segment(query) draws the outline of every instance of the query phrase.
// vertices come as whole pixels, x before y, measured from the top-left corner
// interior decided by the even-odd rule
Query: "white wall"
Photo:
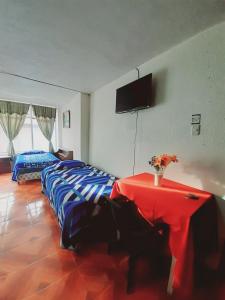
[[[59,108],[59,126],[58,124],[59,132],[59,147],[66,150],[73,150],[74,155],[74,159],[84,160],[82,161],[88,162],[89,149],[89,112],[90,100],[88,95],[77,93],[74,97],[70,102],[63,105]],[[63,112],[68,111],[66,110],[70,110],[71,124],[70,128],[63,128],[62,117]]]
[[[81,130],[80,141],[81,145],[80,150],[81,148],[81,152],[80,156],[82,161],[89,162],[89,130],[90,110],[90,96],[89,96],[86,94],[81,94]]]
[[[135,173],[152,171],[148,164],[148,160],[155,154],[168,153],[177,154],[180,160],[178,164],[170,165],[166,171],[165,176],[183,183],[209,191],[221,196],[225,194],[225,22],[204,32],[145,63],[140,68],[142,76],[153,72],[156,105],[152,108],[139,112],[137,145]],[[133,153],[135,130],[135,114],[115,114],[116,89],[136,79],[137,71],[133,71],[96,91],[91,97],[90,136],[90,162],[120,177],[132,175]],[[202,113],[201,136],[191,136],[190,132],[191,114]]]

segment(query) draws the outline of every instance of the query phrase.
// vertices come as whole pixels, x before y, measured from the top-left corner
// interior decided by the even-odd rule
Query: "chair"
[[[145,255],[149,256],[154,259],[155,262],[160,262],[161,250],[163,249],[163,245],[165,241],[165,232],[167,227],[163,224],[159,224],[155,225],[150,223],[142,216],[134,202],[129,200],[125,197],[121,197],[113,200],[107,200],[109,206],[111,210],[112,217],[114,221],[115,231],[114,238],[109,244],[109,252],[111,252],[114,246],[119,244],[120,246],[128,252],[129,257],[128,262],[127,285],[127,293],[131,293],[134,288],[134,281],[135,265],[138,257]]]
[[[88,243],[97,243],[102,242],[107,243],[113,239],[115,230],[114,220],[113,220],[109,203],[105,200],[105,196],[99,199],[98,204],[86,202],[82,204],[83,210],[84,212],[79,220],[76,225],[76,228],[79,229],[77,233],[74,237],[70,239],[70,243],[71,243],[78,254],[81,253],[82,245]]]

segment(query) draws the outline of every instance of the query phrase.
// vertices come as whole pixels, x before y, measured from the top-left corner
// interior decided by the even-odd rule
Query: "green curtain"
[[[24,123],[27,113],[29,109],[29,104],[18,103],[14,102],[4,101],[0,100],[0,123],[5,133],[9,140],[8,152],[9,156],[13,156],[15,155],[15,151],[13,143],[13,141],[20,131]]]
[[[49,142],[49,150],[50,152],[54,152],[54,150],[53,145],[51,141],[54,128],[55,121],[56,115],[56,108],[47,107],[35,105],[32,105],[35,117],[36,117],[38,125],[41,131],[45,137]]]

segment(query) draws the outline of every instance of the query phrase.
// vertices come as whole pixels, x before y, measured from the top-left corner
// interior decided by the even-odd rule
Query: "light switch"
[[[201,114],[193,114],[192,117],[192,122],[190,123],[195,124],[200,124],[201,122]]]
[[[196,136],[200,135],[200,124],[192,124],[191,127],[191,132],[192,136]]]

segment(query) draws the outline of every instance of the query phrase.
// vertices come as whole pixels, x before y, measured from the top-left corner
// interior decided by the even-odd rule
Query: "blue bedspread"
[[[65,248],[73,248],[75,240],[82,228],[81,220],[91,212],[90,207],[94,208],[102,196],[105,195],[109,196],[111,192],[113,184],[116,178],[115,177],[92,166],[80,166],[74,167],[67,166],[65,167],[54,165],[43,170],[42,175],[42,184],[43,190],[49,199],[50,203],[56,214],[62,231],[61,240],[61,245]]]
[[[43,170],[44,168],[53,164],[54,164],[60,160],[51,153],[42,151],[37,152],[33,151],[31,152],[26,152],[22,154],[17,155],[15,161],[14,165],[13,170],[12,180],[17,181],[18,176],[23,173],[24,173],[26,168],[28,173],[31,172]]]

